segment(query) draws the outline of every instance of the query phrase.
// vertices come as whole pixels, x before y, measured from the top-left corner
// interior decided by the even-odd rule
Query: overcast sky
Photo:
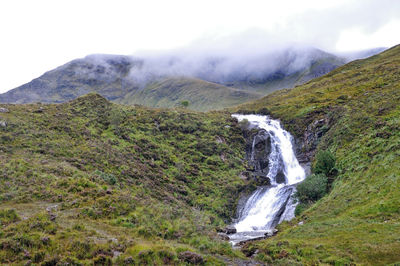
[[[272,0],[244,0],[240,1],[230,0],[149,0],[143,1],[125,0],[0,0],[0,72],[0,92],[4,92],[30,81],[48,71],[73,59],[96,53],[121,54],[139,54],[145,51],[180,49],[187,47],[218,47],[222,50],[231,43],[237,43],[236,47],[268,46],[275,47],[287,43],[299,43],[313,46],[332,52],[358,50],[376,47],[389,47],[400,43],[400,0]]]

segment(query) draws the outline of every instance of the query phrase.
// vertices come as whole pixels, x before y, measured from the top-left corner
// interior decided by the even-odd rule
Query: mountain
[[[347,265],[351,264],[370,265],[383,265],[400,262],[400,232],[399,228],[400,210],[400,128],[399,124],[400,110],[400,44],[379,54],[363,60],[357,60],[338,68],[326,75],[294,88],[277,91],[263,98],[236,108],[234,111],[247,113],[258,112],[268,113],[273,117],[280,119],[284,126],[295,135],[300,160],[312,159],[317,154],[331,153],[336,161],[336,169],[328,173],[328,182],[329,193],[315,203],[305,202],[298,211],[298,217],[291,222],[282,224],[277,229],[281,232],[275,237],[261,242],[248,244],[244,250],[250,254],[258,249],[258,256],[264,258],[267,263],[284,261],[288,264],[324,264]],[[313,168],[315,172],[317,167],[314,159]]]
[[[0,102],[7,103],[30,103],[34,102],[51,103],[59,103],[68,101],[90,92],[97,92],[113,102],[128,104],[141,104],[152,107],[175,107],[187,100],[189,109],[204,111],[214,109],[221,109],[261,97],[275,90],[301,84],[311,79],[325,74],[343,64],[346,60],[313,48],[288,48],[272,53],[261,53],[247,57],[207,56],[191,58],[190,56],[163,56],[152,58],[137,58],[125,56],[109,55],[94,55],[75,60],[46,73],[30,82],[0,95]]]
[[[143,63],[139,60],[132,60],[132,57],[125,56],[90,56],[83,59],[74,60],[66,64],[48,72],[32,81],[4,94],[0,95],[0,102],[15,103],[30,103],[34,102],[51,103],[59,103],[74,99],[79,96],[92,92],[97,92],[112,100],[118,99],[132,91],[138,90],[139,86],[133,79],[126,78],[130,70],[134,66],[139,66]]]

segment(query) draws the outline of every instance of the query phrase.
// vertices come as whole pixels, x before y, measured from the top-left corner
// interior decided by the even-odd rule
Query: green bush
[[[313,174],[309,176],[304,180],[304,181],[297,186],[297,192],[294,194],[301,203],[313,202],[316,201],[324,196],[327,192],[328,179],[325,174]]]
[[[335,167],[336,160],[332,153],[330,151],[326,150],[327,151],[321,151],[317,153],[316,157],[316,161],[313,172],[316,174],[323,174],[327,175],[331,174]]]
[[[181,104],[183,107],[188,107],[189,105],[189,101],[185,100],[186,101],[182,101]]]
[[[95,170],[97,171],[93,172],[93,175],[98,177],[102,179],[102,180],[110,185],[114,185],[118,182],[117,181],[116,177],[112,174],[101,172],[103,171]]]

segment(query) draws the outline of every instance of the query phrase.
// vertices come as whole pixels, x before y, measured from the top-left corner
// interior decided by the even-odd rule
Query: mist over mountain
[[[143,66],[131,69],[130,76],[134,79],[141,82],[148,82],[159,76],[183,76],[194,77],[221,84],[228,85],[236,84],[240,82],[251,88],[258,84],[264,84],[270,81],[286,77],[306,70],[319,63],[323,63],[326,67],[320,72],[327,72],[344,63],[345,59],[311,47],[299,46],[301,47],[290,46],[282,48],[268,49],[250,51],[246,49],[209,51],[190,50],[181,52],[175,51],[157,55],[144,55]]]
[[[387,47],[378,47],[376,48],[363,50],[350,52],[346,52],[338,54],[340,56],[346,59],[348,63],[349,62],[358,59],[363,59],[374,55],[384,51],[388,49]]]
[[[97,54],[74,60],[66,64],[48,72],[26,84],[0,95],[0,102],[7,103],[29,103],[33,102],[58,103],[67,101],[91,92],[96,92],[113,101],[126,104],[141,104],[154,107],[175,107],[180,106],[182,101],[187,101],[191,109],[203,111],[214,109],[219,109],[259,98],[273,91],[284,88],[289,88],[306,82],[313,78],[323,75],[344,64],[348,59],[331,54],[312,47],[296,45],[279,48],[265,49],[246,47],[236,49],[185,49],[155,53],[143,53],[136,56],[112,55]],[[351,55],[354,57],[366,55],[361,53]],[[371,54],[376,51],[372,49]]]

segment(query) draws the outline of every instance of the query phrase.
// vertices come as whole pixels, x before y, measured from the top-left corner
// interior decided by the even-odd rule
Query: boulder
[[[225,233],[228,234],[235,234],[237,231],[235,227],[233,226],[227,226],[225,229]]]
[[[6,108],[0,108],[0,113],[7,113],[10,111]]]
[[[7,122],[3,120],[0,120],[0,127],[7,127]]]

